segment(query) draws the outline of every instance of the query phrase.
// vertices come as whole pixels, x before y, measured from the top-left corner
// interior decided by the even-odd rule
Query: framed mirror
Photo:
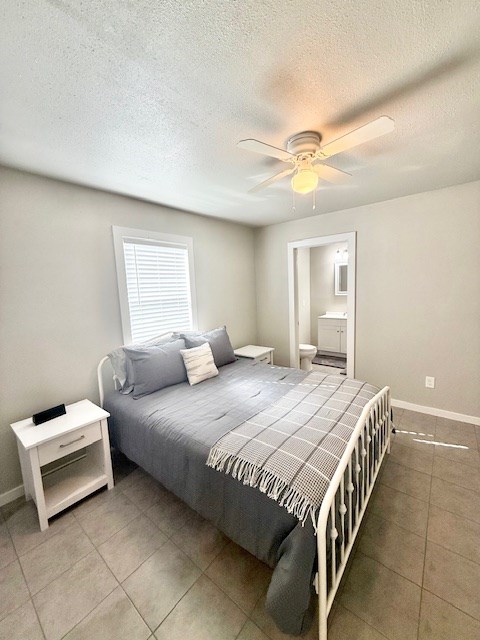
[[[348,262],[339,262],[334,265],[335,270],[334,273],[335,295],[347,295],[348,291]]]

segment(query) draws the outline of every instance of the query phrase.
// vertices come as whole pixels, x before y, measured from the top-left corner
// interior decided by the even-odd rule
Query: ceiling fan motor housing
[[[314,153],[320,148],[321,136],[318,132],[310,131],[305,131],[294,135],[287,140],[287,150],[294,155]]]

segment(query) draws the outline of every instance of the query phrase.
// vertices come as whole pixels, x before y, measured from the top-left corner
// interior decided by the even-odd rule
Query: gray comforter
[[[280,398],[305,377],[305,373],[299,370],[263,365],[243,358],[221,368],[218,376],[193,387],[184,382],[136,400],[114,392],[105,398],[104,408],[110,412],[109,426],[112,444],[153,476],[196,511],[212,522],[231,539],[274,569],[267,597],[267,609],[283,632],[298,635],[304,633],[312,622],[312,577],[315,570],[316,543],[311,522],[303,528],[296,518],[264,494],[206,466],[209,451],[218,439]]]

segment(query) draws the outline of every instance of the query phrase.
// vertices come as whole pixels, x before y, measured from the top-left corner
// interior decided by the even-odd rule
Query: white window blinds
[[[193,328],[189,262],[189,252],[187,246],[147,240],[123,238],[123,243],[131,338],[132,342],[140,342],[172,330],[189,330]]]

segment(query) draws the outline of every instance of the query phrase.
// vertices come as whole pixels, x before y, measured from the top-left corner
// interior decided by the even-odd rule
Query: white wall
[[[310,248],[306,247],[297,249],[297,284],[298,306],[299,343],[310,344],[311,338],[311,293],[310,252]]]
[[[347,249],[347,243],[334,243],[326,245],[310,249],[310,271],[311,285],[310,289],[311,293],[310,297],[311,319],[311,344],[318,345],[318,316],[325,314],[326,311],[330,311],[347,312],[347,295],[335,295],[335,288],[334,267],[337,250],[342,252]]]
[[[395,399],[480,417],[480,181],[465,184],[356,208],[266,227],[256,232],[257,328],[259,343],[275,346],[275,363],[288,365],[289,359],[287,264],[287,242],[351,231],[357,231],[356,350],[356,376],[378,385],[390,385]],[[424,385],[426,375],[436,376],[436,389],[426,389]]]
[[[0,168],[0,439],[0,494],[20,484],[21,478],[14,438],[8,424],[54,404],[72,402],[87,397],[97,401],[96,367],[99,360],[112,348],[122,343],[122,335],[111,226],[115,225],[161,231],[192,236],[194,245],[199,328],[210,328],[226,323],[234,346],[256,342],[255,317],[254,233],[251,228],[182,212],[111,194],[55,181],[4,168]]]

